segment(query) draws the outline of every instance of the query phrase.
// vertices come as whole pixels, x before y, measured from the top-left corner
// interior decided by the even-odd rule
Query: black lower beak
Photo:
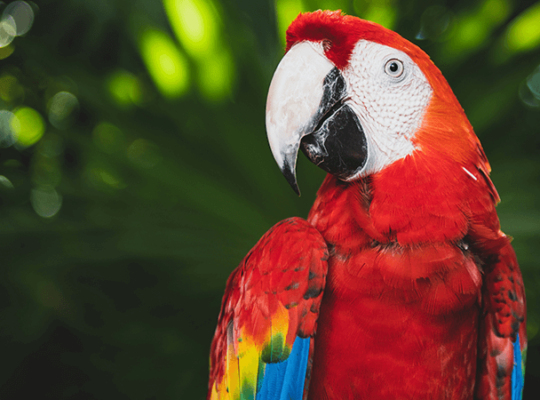
[[[303,137],[301,144],[302,151],[311,161],[327,172],[344,180],[353,176],[361,170],[366,163],[368,155],[366,137],[356,113],[346,104],[337,103],[318,123],[313,133]]]

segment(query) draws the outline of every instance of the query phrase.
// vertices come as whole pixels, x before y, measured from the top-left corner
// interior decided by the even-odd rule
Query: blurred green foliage
[[[525,399],[535,399],[531,383],[539,377],[540,273],[537,251],[540,240],[540,2],[501,0],[428,1],[322,0],[167,0],[161,1],[125,0],[39,0],[39,4],[18,2],[0,3],[0,197],[0,229],[3,260],[0,275],[0,321],[2,365],[0,399],[27,398],[39,390],[44,398],[101,399],[205,398],[209,348],[227,276],[257,240],[275,222],[294,215],[306,217],[324,173],[300,157],[298,175],[303,197],[297,198],[276,168],[266,141],[264,119],[266,93],[273,72],[283,52],[284,29],[298,12],[322,8],[337,9],[382,23],[425,49],[448,79],[480,138],[493,167],[492,177],[502,198],[499,210],[503,230],[512,235],[525,280],[528,299],[530,341]]]

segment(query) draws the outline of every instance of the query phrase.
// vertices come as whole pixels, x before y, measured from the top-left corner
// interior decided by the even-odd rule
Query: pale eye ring
[[[385,72],[390,76],[395,78],[399,77],[403,74],[404,70],[404,67],[403,62],[397,59],[392,59],[388,61],[387,61],[385,65]]]

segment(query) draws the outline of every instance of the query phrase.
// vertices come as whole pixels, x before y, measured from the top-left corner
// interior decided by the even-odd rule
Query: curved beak
[[[296,179],[296,165],[298,152],[302,138],[312,132],[320,118],[321,111],[320,107],[325,91],[325,79],[335,67],[325,56],[321,44],[306,41],[294,45],[287,53],[281,61],[273,77],[268,93],[266,111],[266,123],[267,135],[274,158],[285,177],[295,192],[300,195]]]

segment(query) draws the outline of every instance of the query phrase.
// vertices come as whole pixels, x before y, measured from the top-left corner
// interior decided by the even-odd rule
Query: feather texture
[[[326,277],[328,255],[326,245],[320,234],[303,219],[293,218],[280,222],[264,235],[229,278],[211,351],[211,366],[208,399],[302,399],[310,350],[310,339],[315,333],[319,309]]]

